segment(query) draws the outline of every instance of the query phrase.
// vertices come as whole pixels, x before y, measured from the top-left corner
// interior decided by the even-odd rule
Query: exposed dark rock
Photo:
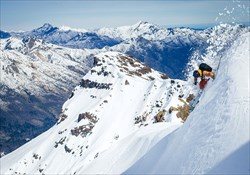
[[[142,114],[142,115],[135,117],[135,124],[140,124],[141,125],[145,122],[146,122],[148,115],[149,114],[145,112],[145,113]]]
[[[154,79],[155,81],[155,78],[151,76],[148,76],[149,79],[153,81]]]
[[[78,118],[78,122],[79,122],[83,119],[87,119],[92,123],[96,123],[98,121],[96,116],[95,115],[90,113],[91,112],[84,112],[86,113],[79,114]]]
[[[129,83],[127,79],[125,82],[125,85],[129,85]]]
[[[89,133],[89,135],[93,133],[91,132],[98,120],[96,116],[95,115],[88,112],[86,112],[84,113],[79,115],[78,120],[78,122],[82,120],[82,119],[86,119],[90,122],[89,123],[81,126],[76,127],[73,129],[71,129],[71,134],[75,136],[77,136],[81,135],[82,137],[86,137]]]
[[[168,79],[169,77],[165,74],[161,74],[161,78],[164,79]]]
[[[155,117],[155,122],[163,122],[164,120],[164,116],[166,112],[166,110],[163,110],[159,112],[158,113]]]
[[[74,92],[72,92],[69,98],[70,99],[74,96]]]
[[[192,101],[195,97],[194,94],[189,94],[189,95],[186,100],[188,103]]]
[[[57,148],[59,144],[62,145],[63,145],[63,144],[66,139],[66,137],[61,138],[58,142],[55,142],[55,146],[53,147]]]
[[[66,146],[68,145],[65,145],[64,148],[67,153],[69,153],[73,150],[71,149],[68,147]]]
[[[177,97],[182,98],[183,98],[184,94],[181,94]]]
[[[59,124],[65,120],[68,116],[66,114],[62,113],[59,115],[59,119],[57,123],[58,124]]]
[[[96,66],[100,60],[99,58],[95,57],[94,58],[93,65]]]
[[[116,140],[120,139],[119,138],[119,135],[117,135],[113,138]]]
[[[172,113],[173,111],[177,111],[176,117],[177,116],[179,118],[180,118],[184,121],[186,121],[187,117],[188,118],[190,111],[190,107],[187,102],[182,99],[179,99],[180,101],[184,103],[184,105],[182,106],[173,107],[173,106],[169,108],[169,113]]]
[[[97,71],[93,69],[91,70],[91,74],[98,72]]]
[[[97,153],[94,158],[94,159],[98,157],[99,153]]]
[[[137,70],[138,72],[142,74],[146,74],[152,72],[151,68],[147,66],[142,67],[141,69]]]
[[[107,67],[103,67],[102,66],[101,71],[97,72],[97,75],[109,76],[107,75],[111,74],[111,72],[105,71],[105,68]]]
[[[104,89],[110,89],[110,86],[113,84],[111,83],[100,83],[92,81],[88,79],[84,80],[86,79],[82,79],[81,83],[80,81],[80,86],[84,88],[89,88]]]
[[[39,155],[34,153],[33,156],[33,158],[38,159],[39,157]]]
[[[75,127],[75,128],[71,130],[71,134],[75,136],[77,136],[82,135],[80,136],[85,137],[89,134],[90,134],[94,126],[93,124],[87,124],[89,125],[84,125],[77,127]]]

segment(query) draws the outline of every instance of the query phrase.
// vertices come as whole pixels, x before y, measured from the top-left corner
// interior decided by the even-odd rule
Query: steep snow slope
[[[123,54],[115,52],[106,52],[96,56],[94,62],[95,65],[88,74],[84,76],[79,86],[75,88],[70,99],[63,106],[63,111],[57,124],[49,130],[13,152],[0,159],[1,167],[1,174],[13,174],[13,172],[31,174],[68,174],[79,173],[83,174],[90,173],[117,173],[123,171],[130,166],[144,154],[163,137],[182,125],[182,120],[176,117],[176,111],[170,114],[165,113],[165,123],[155,123],[155,116],[159,111],[166,110],[171,106],[183,105],[178,96],[186,98],[192,90],[184,81],[168,79],[165,75],[155,71],[136,60]],[[127,160],[121,164],[120,160]]]
[[[248,32],[239,38],[234,44],[226,53],[222,58],[216,79],[208,85],[199,103],[184,125],[174,133],[165,137],[135,164],[126,171],[125,174],[199,174],[203,173],[236,174],[250,174],[249,159],[249,143],[250,139],[249,134],[249,99],[249,85],[250,33]]]
[[[1,48],[0,52],[1,56],[0,60],[1,66],[1,73],[0,77],[1,81],[0,88],[0,120],[1,118],[0,127],[0,152],[8,153],[23,144],[28,140],[36,136],[50,127],[56,122],[56,116],[61,112],[61,106],[69,96],[70,92],[78,83],[83,75],[89,70],[93,63],[93,59],[90,55],[96,52],[95,50],[82,50],[66,48],[42,42],[39,40],[30,39],[22,40],[13,37],[6,39],[1,39]]]

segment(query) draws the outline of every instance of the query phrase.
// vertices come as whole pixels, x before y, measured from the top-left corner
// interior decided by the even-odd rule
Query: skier
[[[197,85],[197,82],[198,78],[201,78],[201,80],[199,84],[200,89],[204,89],[206,85],[209,80],[209,78],[207,80],[206,77],[209,77],[210,77],[214,79],[215,77],[215,73],[213,72],[211,67],[205,63],[201,63],[199,66],[199,69],[194,71],[193,73],[194,79],[194,85]]]

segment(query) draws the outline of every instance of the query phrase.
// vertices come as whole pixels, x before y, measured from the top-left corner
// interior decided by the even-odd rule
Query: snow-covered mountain
[[[110,37],[111,38],[120,38],[124,40],[129,40],[134,38],[138,38],[142,37],[148,40],[152,41],[157,40],[155,41],[164,40],[168,40],[168,42],[171,42],[177,44],[177,43],[181,43],[186,44],[190,42],[196,42],[196,38],[203,38],[207,36],[203,36],[209,33],[209,30],[205,30],[205,32],[202,31],[204,30],[198,30],[187,28],[165,28],[143,21],[139,21],[139,22],[133,25],[127,26],[123,26],[115,28],[101,28],[95,31],[97,33],[101,35],[105,35]],[[182,37],[186,37],[183,40]]]
[[[185,79],[186,70],[190,61],[190,58],[199,55],[201,60],[207,48],[210,47],[211,43],[207,42],[212,36],[215,29],[214,28],[201,30],[197,30],[189,28],[163,28],[156,25],[141,21],[141,22],[131,26],[126,26],[115,28],[102,28],[96,31],[97,33],[111,37],[116,38],[122,38],[124,41],[119,44],[113,46],[108,48],[108,50],[122,52],[137,58],[141,61],[145,63],[156,70],[163,72],[167,74],[172,78]],[[237,35],[243,31],[248,30],[246,27],[239,25],[232,26],[228,25],[224,28],[220,28],[217,34],[222,35],[226,37],[236,38]]]
[[[87,46],[83,43],[91,44],[96,48],[102,43],[97,40],[92,41],[93,37],[82,38],[77,36],[89,35],[90,33],[99,38],[103,36],[92,31],[81,31],[67,27],[55,27],[49,24],[45,24],[41,27],[28,32],[12,32],[0,35],[10,39],[1,40],[1,52],[4,53],[2,67],[8,66],[2,76],[4,80],[2,85],[2,89],[9,87],[2,91],[2,98],[1,109],[5,109],[10,104],[14,101],[19,101],[18,105],[14,105],[13,110],[2,110],[1,120],[3,121],[1,127],[2,138],[1,143],[4,143],[0,150],[8,153],[34,136],[38,133],[42,132],[55,123],[55,119],[51,117],[48,123],[38,125],[22,122],[14,122],[23,118],[28,119],[29,114],[39,120],[43,120],[46,116],[55,116],[61,109],[61,105],[69,94],[67,94],[76,84],[86,70],[85,62],[83,66],[79,60],[92,60],[91,54],[94,54],[105,51],[117,51],[131,55],[139,59],[154,68],[168,74],[169,76],[177,78],[183,78],[183,71],[190,55],[197,45],[201,45],[197,35],[191,30],[184,34],[180,35],[180,31],[176,29],[166,38],[173,38],[172,42],[160,39],[165,38],[165,32],[155,32],[152,28],[159,28],[159,31],[163,31],[167,30],[145,22],[141,22],[131,27],[127,27],[129,31],[125,32],[128,39],[117,44],[113,47],[104,47],[103,49],[91,49],[76,50],[58,46],[48,43],[54,43],[76,48],[81,48]],[[56,59],[62,67],[74,72],[67,74],[67,71],[56,68],[57,64]],[[46,94],[50,85],[54,91],[50,90],[46,97],[53,96],[46,102],[47,98],[39,99]],[[192,44],[190,39],[184,37],[190,32],[189,38],[194,34]],[[151,41],[142,37],[143,35],[156,39]],[[77,62],[77,66],[69,65],[69,59],[72,62]],[[65,72],[68,79],[66,81],[64,76],[61,72]],[[137,31],[136,35],[130,36],[129,30],[131,33]],[[16,73],[19,69],[24,70],[20,73]],[[28,75],[26,69],[31,69]],[[178,60],[182,60],[180,65]],[[51,104],[49,109],[47,104]],[[36,65],[40,68],[35,69]],[[30,96],[33,100],[31,103]],[[95,41],[98,41],[96,46]],[[48,68],[52,65],[53,68]],[[25,109],[20,112],[20,109]],[[5,53],[8,53],[7,57]],[[8,74],[5,74],[7,70]],[[5,144],[9,140],[7,145]]]
[[[184,105],[178,98],[186,99],[191,90],[187,87],[186,82],[179,80],[172,80],[162,73],[157,72],[134,59],[126,55],[116,52],[106,52],[100,54],[95,57],[94,66],[82,79],[80,85],[75,88],[70,99],[66,101],[63,107],[63,111],[57,124],[45,133],[34,139],[24,146],[16,150],[22,154],[16,156],[15,152],[9,154],[1,159],[2,173],[22,173],[35,174],[39,173],[52,174],[56,173],[67,174],[87,170],[98,158],[108,154],[109,148],[122,144],[126,140],[135,134],[138,138],[142,138],[141,142],[138,146],[146,143],[144,152],[153,146],[165,134],[155,135],[159,127],[162,131],[168,127],[168,131],[163,133],[171,132],[182,124],[182,118],[177,118],[175,112],[166,115],[165,118],[166,123],[154,124],[156,115],[165,109],[168,114],[168,110],[171,106]],[[146,127],[151,128],[147,136],[143,136],[140,129],[147,131]],[[142,153],[138,153],[138,159]],[[15,161],[11,160],[14,156]],[[128,148],[131,145],[127,144]],[[14,162],[21,162],[17,164]]]
[[[123,174],[215,174],[250,174],[250,123],[249,108],[250,104],[249,85],[249,70],[250,48],[250,31],[238,38],[221,59],[220,64],[215,81],[210,82],[194,111],[193,111],[184,125],[174,133],[169,135],[164,138],[152,149]]]
[[[173,78],[184,79],[184,71],[190,58],[194,51],[204,52],[204,51],[208,46],[207,40],[212,30],[210,29],[202,30],[198,30],[187,28],[163,28],[153,24],[146,22],[141,21],[131,26],[124,26],[116,28],[102,28],[96,31],[98,33],[102,35],[106,35],[112,38],[122,38],[124,41],[110,48],[111,51],[116,51],[128,54],[132,56],[137,58],[151,67],[159,71],[166,73]]]
[[[31,31],[23,32],[12,32],[11,35],[16,37],[27,38],[31,38],[30,37],[44,40],[45,41],[54,44],[72,48],[91,48],[89,49],[98,48],[102,48],[106,46],[112,46],[117,44],[120,42],[119,40],[110,38],[106,36],[98,35],[94,32],[82,31],[77,30],[63,27],[60,28],[52,26],[51,24],[45,23],[44,25],[38,28]]]
[[[216,80],[210,81],[202,95],[198,104],[186,120],[185,114],[189,113],[188,105],[191,94],[196,95],[197,90],[190,81],[172,80],[165,75],[154,70],[130,56],[117,52],[104,52],[94,56],[92,69],[82,78],[79,85],[73,90],[70,98],[64,103],[62,112],[56,125],[44,133],[13,152],[1,158],[1,174],[82,174],[148,174],[163,174],[224,173],[249,174],[249,99],[249,46],[250,33],[248,29],[241,30],[236,26],[221,25],[213,29],[208,40],[211,46],[206,49],[206,53],[190,59],[190,65],[196,66],[200,61],[204,61],[212,65],[216,72]],[[164,118],[159,124],[156,119],[161,113]],[[174,107],[178,111],[173,111]]]
[[[55,117],[57,117],[61,110],[61,106],[70,95],[73,88],[79,83],[82,76],[92,68],[94,61],[94,55],[99,53],[108,51],[108,58],[119,57],[122,53],[129,54],[124,57],[134,57],[154,69],[165,73],[172,78],[184,79],[185,75],[190,75],[197,64],[204,61],[208,63],[213,67],[217,67],[218,61],[223,57],[233,41],[237,39],[242,33],[246,33],[250,29],[243,26],[220,25],[212,29],[198,30],[183,28],[166,29],[146,22],[140,22],[134,25],[115,28],[104,28],[93,31],[74,29],[67,27],[54,27],[49,24],[45,24],[41,27],[27,32],[1,32],[1,47],[1,92],[0,111],[1,109],[0,151],[9,152],[21,145],[52,126],[56,121]],[[119,147],[123,146],[124,150],[130,148],[132,144],[139,144],[146,143],[148,139],[152,141],[152,145],[147,143],[145,147],[138,147],[139,150],[137,155],[133,157],[126,157],[127,164],[118,166],[123,166],[123,171],[130,166],[144,154],[157,142],[168,133],[180,126],[170,122],[158,124],[150,125],[150,122],[143,121],[146,114],[135,117],[134,113],[129,117],[136,118],[136,122],[142,123],[148,125],[148,129],[136,131],[136,136],[131,143],[129,134],[118,146],[106,152],[105,155],[112,154],[112,151],[119,152]],[[92,162],[89,167],[81,168],[76,172],[93,172],[92,168],[98,165]],[[141,76],[149,81],[156,81],[157,78],[142,74],[135,71],[134,75]],[[185,87],[184,100],[192,88],[189,83],[181,81]],[[99,72],[100,75],[109,75],[109,66],[103,66]],[[104,168],[100,160],[110,161],[108,155],[103,158],[94,161],[99,161],[97,171]],[[106,87],[106,84],[99,84],[95,82],[83,81],[89,85]],[[184,104],[183,102],[174,100],[173,103],[166,100],[165,104],[173,105]],[[173,88],[176,96],[172,99],[176,99],[178,95],[183,96],[175,92],[177,88]],[[95,68],[93,68],[92,73],[89,77],[94,76]],[[124,67],[118,64],[112,64],[116,67]],[[125,96],[116,98],[127,100]],[[158,133],[158,127],[163,131],[162,133]],[[77,48],[84,48],[82,49],[71,49],[66,47]],[[94,99],[96,94],[89,95]],[[160,106],[160,102],[156,102],[156,106]],[[158,112],[152,112],[152,117]],[[171,88],[166,91],[172,93]],[[137,138],[141,139],[141,142],[137,142]],[[179,80],[175,80],[171,82],[179,82]],[[116,158],[117,162],[119,162],[119,157]],[[111,45],[109,41],[115,42]],[[103,172],[110,172],[107,169]],[[130,81],[125,81],[127,85]],[[124,159],[125,155],[120,155]],[[116,172],[113,168],[112,172]],[[83,47],[92,48],[87,49]],[[86,104],[90,102],[87,100]]]
[[[168,29],[146,22],[141,21],[131,26],[124,26],[116,28],[103,28],[91,31],[81,31],[67,27],[62,27],[58,28],[46,23],[43,26],[28,32],[12,32],[11,35],[22,38],[30,38],[30,37],[42,39],[47,42],[67,47],[76,48],[102,48],[107,51],[116,51],[128,54],[139,59],[141,61],[147,64],[151,67],[168,75],[173,78],[184,79],[183,72],[190,56],[191,56],[194,51],[199,50],[199,52],[203,52],[208,45],[206,42],[212,29],[202,30],[198,30],[187,28],[173,28]]]
[[[143,21],[139,21],[139,22],[133,25],[129,26],[125,26],[114,28],[104,28],[106,27],[97,30],[95,31],[99,34],[108,36],[111,38],[120,38],[124,40],[130,39],[131,38],[144,37],[145,39],[152,40],[161,40],[165,39],[168,35],[169,34],[167,30],[156,25]]]
[[[1,56],[1,88],[0,97],[1,129],[0,133],[1,137],[0,144],[1,145],[0,150],[6,153],[15,149],[30,139],[51,127],[56,121],[56,117],[60,112],[62,104],[69,96],[71,91],[79,82],[82,76],[92,67],[93,61],[91,54],[95,54],[96,50],[81,50],[62,47],[51,44],[45,43],[40,40],[30,39],[25,39],[21,40],[16,38],[11,37],[7,39],[1,39],[1,48],[0,52]]]

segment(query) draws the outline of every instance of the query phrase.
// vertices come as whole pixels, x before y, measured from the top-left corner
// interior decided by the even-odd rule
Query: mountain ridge
[[[36,148],[27,155],[23,157],[21,161],[30,159],[35,160],[32,155],[38,155],[38,164],[30,162],[22,165],[18,168],[13,164],[14,167],[8,169],[3,168],[3,172],[7,171],[10,173],[16,171],[24,174],[24,168],[30,173],[39,173],[39,169],[34,168],[42,165],[43,173],[56,173],[51,168],[45,169],[50,163],[50,167],[57,166],[52,165],[58,161],[47,162],[44,156],[48,154],[45,150],[41,152],[44,142],[43,137],[49,137],[46,144],[51,156],[60,153],[67,157],[63,160],[72,159],[69,157],[77,157],[73,163],[85,162],[87,166],[89,161],[93,161],[103,154],[111,146],[121,139],[126,137],[130,133],[132,133],[142,127],[154,125],[155,119],[155,115],[162,110],[177,104],[183,105],[183,102],[178,100],[179,96],[186,97],[191,90],[183,88],[183,81],[179,80],[172,80],[162,74],[155,71],[147,67],[136,60],[126,55],[116,52],[106,52],[95,55],[95,66],[84,76],[79,85],[74,89],[71,97],[63,106],[61,115],[56,125],[45,133],[29,142],[27,145],[38,142],[40,146]],[[167,125],[161,126],[164,128],[173,124],[173,129],[182,124],[182,119],[176,117],[175,113],[166,115]],[[73,174],[73,170],[69,170],[63,165],[57,173],[69,172]],[[8,156],[4,156],[1,163],[8,162]],[[28,146],[24,146],[16,150],[22,152]],[[159,139],[157,136],[152,144]],[[14,151],[8,155],[15,155]],[[27,167],[33,167],[28,171]],[[112,125],[107,125],[110,121]],[[159,90],[163,88],[168,90]],[[146,119],[143,118],[147,115]]]

